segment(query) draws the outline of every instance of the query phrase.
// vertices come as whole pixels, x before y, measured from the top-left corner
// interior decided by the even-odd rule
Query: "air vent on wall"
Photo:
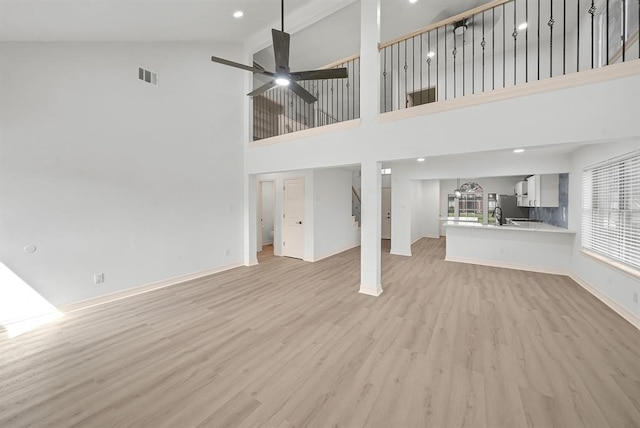
[[[157,73],[143,68],[139,66],[139,80],[149,83],[153,85],[157,86]]]

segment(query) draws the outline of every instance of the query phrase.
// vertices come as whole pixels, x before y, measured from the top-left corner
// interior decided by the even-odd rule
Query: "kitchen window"
[[[622,264],[622,268],[627,271],[630,266],[636,273],[640,268],[640,151],[635,151],[624,156],[584,169],[583,175],[582,247],[587,250],[614,262],[614,265]]]
[[[463,193],[459,200],[459,218],[462,219],[480,222],[482,222],[483,218],[483,195],[476,193]]]

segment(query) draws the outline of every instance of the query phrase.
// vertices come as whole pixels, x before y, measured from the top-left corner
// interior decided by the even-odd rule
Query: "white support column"
[[[247,173],[246,162],[249,142],[252,138],[253,111],[250,97],[244,96],[244,107],[245,115],[243,123],[244,124],[243,139],[242,143],[244,148],[244,163],[243,167],[244,177],[243,187],[244,193],[243,228],[243,259],[246,266],[257,265],[257,193],[256,195],[257,182],[256,177]],[[246,73],[244,84],[244,93],[248,92],[252,90],[252,81],[253,77],[250,73]],[[251,64],[253,55],[245,46],[243,58],[245,63]]]
[[[360,293],[378,297],[382,292],[381,279],[381,163],[375,160],[366,160],[361,163],[361,278]],[[380,0],[361,0],[360,95],[360,107],[361,129],[367,130],[376,120],[379,114],[380,96],[380,71],[378,45],[380,38]]]
[[[362,222],[361,229],[361,283],[359,292],[367,295],[378,296],[382,293],[381,276],[381,163],[376,161],[369,161],[361,163],[361,206],[362,210],[361,215]]]
[[[361,0],[361,36],[360,59],[360,113],[362,125],[367,125],[375,120],[379,113],[380,97],[380,56],[378,50],[378,44],[380,40],[380,0]]]

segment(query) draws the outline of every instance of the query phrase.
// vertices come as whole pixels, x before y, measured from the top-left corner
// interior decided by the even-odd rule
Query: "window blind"
[[[582,247],[606,257],[640,270],[640,150],[601,164],[586,168],[583,173]]]

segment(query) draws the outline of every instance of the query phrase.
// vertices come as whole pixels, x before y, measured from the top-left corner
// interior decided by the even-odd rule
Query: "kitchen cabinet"
[[[528,194],[527,181],[521,181],[516,183],[515,192],[517,199],[517,207],[529,207],[528,198]]]
[[[559,207],[559,174],[544,174],[542,175],[534,175],[528,178],[527,177],[528,199],[528,207]]]

